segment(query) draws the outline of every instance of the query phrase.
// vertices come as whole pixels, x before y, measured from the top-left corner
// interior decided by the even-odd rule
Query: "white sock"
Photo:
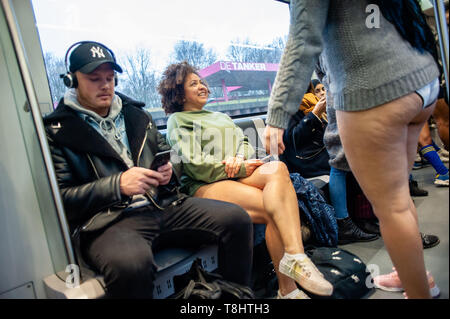
[[[307,255],[303,253],[293,254],[285,253],[283,257],[283,258],[285,257],[289,259],[293,259],[297,260],[302,261],[306,258],[307,258]]]
[[[286,295],[283,296],[280,291],[278,293],[281,299],[294,299],[295,295],[296,297],[299,292],[299,289],[295,288],[297,289],[295,289]]]

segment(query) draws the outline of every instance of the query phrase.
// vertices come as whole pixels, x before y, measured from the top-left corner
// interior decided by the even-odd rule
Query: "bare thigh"
[[[271,161],[273,162],[266,163],[256,169],[253,174],[247,177],[239,179],[239,182],[243,183],[250,186],[256,187],[263,190],[267,183],[275,178],[281,178],[281,182],[286,184],[286,187],[291,187],[293,191],[293,187],[292,184],[287,167],[283,162],[279,161]]]
[[[260,223],[267,224],[267,219],[268,217],[264,209],[263,199],[263,195],[261,190],[255,187],[244,184],[236,181],[224,180],[202,186],[198,189],[194,195],[196,197],[220,200],[237,204],[247,211],[254,223]]]
[[[432,107],[422,110],[421,106],[422,102],[418,95],[414,93],[391,102],[368,110],[357,112],[348,112],[340,111],[336,112],[339,131],[346,156],[351,168],[369,200],[370,200],[376,211],[380,213],[391,211],[403,211],[410,206],[408,179],[409,171],[413,161],[419,132],[421,127],[432,111]]]

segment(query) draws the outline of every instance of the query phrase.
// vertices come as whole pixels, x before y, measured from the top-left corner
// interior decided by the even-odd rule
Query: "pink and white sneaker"
[[[374,284],[375,287],[385,291],[396,292],[404,291],[399,277],[397,271],[393,267],[394,272],[384,275],[379,275],[373,278]],[[435,284],[434,279],[431,274],[427,272],[428,281],[430,289],[430,293],[433,298],[437,298],[440,294],[440,291],[437,285]],[[407,299],[406,293],[404,293],[404,294]]]

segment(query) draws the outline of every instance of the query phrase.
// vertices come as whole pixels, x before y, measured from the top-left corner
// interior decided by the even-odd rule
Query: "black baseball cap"
[[[110,63],[113,69],[122,74],[122,69],[116,62],[114,55],[108,48],[101,44],[96,42],[85,42],[80,45],[73,50],[69,58],[70,64],[69,70],[73,73],[79,71],[83,73],[88,74],[92,72],[98,67],[102,64],[106,63]]]

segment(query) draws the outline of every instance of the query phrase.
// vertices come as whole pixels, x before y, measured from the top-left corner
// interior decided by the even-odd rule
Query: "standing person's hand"
[[[283,139],[284,129],[279,128],[270,126],[271,125],[267,125],[264,131],[265,147],[267,154],[270,154],[275,155],[275,152],[277,152],[276,155],[280,155],[284,152],[285,148],[285,146],[283,142]]]
[[[158,187],[160,183],[160,180],[165,180],[162,174],[156,171],[140,167],[133,167],[122,173],[120,180],[120,189],[121,193],[128,196],[139,195],[145,194],[148,189],[152,186]]]

